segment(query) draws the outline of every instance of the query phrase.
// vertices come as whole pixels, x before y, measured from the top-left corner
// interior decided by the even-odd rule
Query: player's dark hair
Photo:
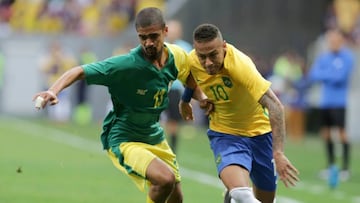
[[[135,21],[135,28],[137,29],[140,27],[147,27],[153,25],[160,25],[163,29],[165,26],[165,21],[162,12],[159,8],[153,7],[149,7],[141,10],[137,15]]]
[[[212,24],[201,24],[195,29],[193,33],[193,37],[194,41],[199,42],[207,42],[211,41],[216,38],[218,38],[222,39],[222,35],[218,27]]]

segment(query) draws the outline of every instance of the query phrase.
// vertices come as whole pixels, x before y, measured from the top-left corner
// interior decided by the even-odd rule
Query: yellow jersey
[[[252,60],[246,55],[230,44],[227,44],[227,50],[224,62],[224,66],[218,74],[214,75],[209,75],[201,65],[194,50],[190,54],[190,68],[195,80],[200,88],[215,105],[215,109],[209,116],[210,129],[218,132],[241,136],[246,136],[251,137],[264,134],[271,131],[270,123],[267,111],[258,101],[270,87],[271,83],[261,76]]]

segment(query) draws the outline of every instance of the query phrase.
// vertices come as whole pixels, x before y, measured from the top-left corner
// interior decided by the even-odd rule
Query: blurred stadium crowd
[[[45,34],[68,33],[84,36],[92,36],[101,35],[110,36],[115,35],[125,29],[129,22],[132,21],[136,12],[143,7],[147,6],[149,2],[142,0],[57,0],[2,0],[0,6],[0,22],[3,35],[5,29],[7,34],[14,32],[18,33],[37,34]],[[163,0],[155,0],[150,3],[160,8],[164,6]]]

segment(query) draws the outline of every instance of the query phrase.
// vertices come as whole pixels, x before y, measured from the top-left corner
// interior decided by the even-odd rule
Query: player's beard
[[[223,65],[221,64],[211,64],[213,65],[206,66],[205,71],[206,69],[206,72],[210,75],[214,75],[216,74],[222,69]]]
[[[162,48],[158,51],[156,47],[154,46],[147,46],[149,47],[144,47],[143,50],[144,54],[148,60],[153,61],[157,60],[157,59],[162,56],[161,55],[163,50]]]

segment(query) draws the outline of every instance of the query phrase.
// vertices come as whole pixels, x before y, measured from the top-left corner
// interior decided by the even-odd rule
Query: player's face
[[[328,40],[329,48],[332,51],[336,52],[340,50],[343,44],[344,40],[341,34],[337,31],[329,31],[326,36],[327,40]]]
[[[140,27],[137,29],[138,37],[143,49],[146,58],[147,58],[151,61],[153,61],[160,58],[163,50],[164,43],[164,39],[166,35],[167,31],[167,27],[164,27],[160,25],[150,25],[152,26],[144,27]]]
[[[222,69],[226,50],[226,45],[225,41],[224,41],[219,38],[215,38],[214,40],[207,42],[194,42],[194,47],[199,61],[203,67],[209,75],[214,75],[216,74]]]

